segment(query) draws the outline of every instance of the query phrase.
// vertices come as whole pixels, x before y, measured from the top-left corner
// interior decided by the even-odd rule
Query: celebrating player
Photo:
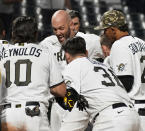
[[[0,69],[4,70],[3,76],[4,75],[6,79],[5,85],[2,90],[3,90],[1,108],[2,109],[1,116],[2,126],[2,130],[12,131],[11,127],[15,128],[22,131],[50,131],[49,126],[48,117],[47,119],[48,100],[50,92],[54,95],[64,97],[66,93],[66,88],[61,75],[59,68],[58,63],[51,52],[51,50],[47,49],[40,45],[37,45],[37,34],[38,32],[36,20],[30,17],[23,16],[17,18],[13,21],[12,30],[12,39],[15,45],[10,47],[3,51],[0,57]]]
[[[63,73],[64,79],[68,86],[73,88],[81,95],[85,97],[89,104],[89,108],[87,108],[82,111],[77,108],[78,103],[77,101],[71,112],[70,111],[63,120],[62,125],[60,131],[72,131],[76,130],[78,131],[82,131],[86,128],[88,121],[91,116],[92,120],[93,126],[93,131],[100,131],[98,130],[107,131],[140,131],[140,125],[139,116],[133,107],[130,99],[122,84],[120,83],[119,79],[115,76],[113,71],[102,64],[98,62],[91,62],[87,57],[87,53],[85,40],[80,37],[74,37],[74,38],[67,40],[66,44],[62,46],[65,53],[66,59],[69,64],[65,69]]]
[[[71,31],[74,27],[73,23],[72,23],[70,15],[64,10],[59,10],[55,12],[52,17],[52,24],[53,30],[55,35],[53,35],[44,39],[40,44],[41,44],[51,49],[53,52],[56,58],[60,65],[62,71],[67,64],[65,59],[64,52],[61,48],[62,46],[69,37],[73,37],[71,35]],[[101,55],[99,54],[102,54],[101,46],[99,42],[99,39],[90,36],[90,37],[86,34],[84,34],[80,32],[79,36],[80,34],[86,40],[88,53],[88,57],[92,59],[97,58],[95,59],[100,58]],[[63,110],[59,105],[54,103],[52,107],[51,115],[51,123],[52,131],[58,131],[60,127],[60,124],[64,115],[66,111]],[[55,104],[56,106],[56,107],[54,106]],[[60,121],[59,123],[57,122]]]
[[[57,10],[52,17],[52,24],[53,30],[55,35],[50,36],[44,39],[40,44],[44,45],[49,48],[49,47],[53,47],[54,54],[60,64],[60,65],[62,69],[63,70],[66,64],[65,57],[64,58],[64,53],[65,52],[61,51],[61,47],[69,37],[74,37],[71,34],[71,32],[74,28],[74,26],[70,16],[67,12],[68,11],[62,10]],[[101,57],[103,55],[101,47],[99,40],[99,37],[94,37],[94,34],[85,34],[81,32],[79,32],[75,35],[83,37],[86,40],[88,53],[88,57],[92,59],[96,59]]]
[[[145,124],[144,126],[145,120],[145,89],[144,91],[145,83],[145,70],[144,72],[145,64],[144,60],[145,52],[145,42],[142,40],[136,37],[129,35],[127,23],[124,15],[123,12],[116,10],[112,10],[105,12],[101,20],[100,26],[97,26],[96,29],[100,29],[104,30],[104,34],[110,39],[113,44],[111,49],[110,56],[110,65],[113,69],[118,77],[122,82],[126,89],[130,97],[133,101],[138,112],[141,118],[141,121],[143,129],[145,131]]]

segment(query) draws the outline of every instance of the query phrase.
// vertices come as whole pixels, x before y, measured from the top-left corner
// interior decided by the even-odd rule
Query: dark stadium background
[[[99,22],[100,18],[105,11],[112,9],[116,9],[121,10],[125,13],[129,27],[130,34],[134,36],[136,36],[144,40],[145,40],[145,0],[70,0],[72,9],[80,12],[82,18],[81,22],[83,30],[87,33],[94,33],[98,35],[100,35],[101,32],[97,31],[94,30],[94,27],[99,24]],[[50,35],[53,34],[51,26],[51,24],[47,25],[47,27],[44,26],[47,19],[48,20],[49,19],[50,21],[52,14],[58,9],[53,9],[53,8],[48,10],[48,16],[49,18],[43,18],[42,14],[41,13],[41,9],[37,4],[37,0],[23,0],[23,2],[21,3],[15,4],[15,11],[17,15],[26,15],[36,17],[37,21],[38,21],[39,35],[39,40],[45,39],[46,35]]]

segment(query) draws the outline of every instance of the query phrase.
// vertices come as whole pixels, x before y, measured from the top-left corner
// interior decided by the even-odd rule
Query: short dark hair
[[[109,47],[110,50],[111,48],[113,43],[111,42],[109,38],[106,38],[108,37],[104,34],[103,33],[100,37],[100,41],[101,47],[103,45],[107,45],[105,46]]]
[[[127,32],[125,31],[129,32],[128,25],[129,24],[126,24],[120,27],[118,27],[119,30],[125,32]]]
[[[75,37],[68,39],[65,44],[62,45],[62,49],[66,52],[73,56],[77,55],[78,54],[86,54],[86,43],[84,39],[85,38],[75,36]]]
[[[37,34],[38,30],[37,23],[35,19],[31,17],[25,16],[19,16],[21,17],[17,17],[13,22],[12,27],[12,39],[14,43],[18,43],[29,42],[36,42],[37,38]]]
[[[81,16],[79,12],[75,10],[67,10],[67,11],[71,18],[72,19],[76,17],[80,18],[79,19],[80,22],[81,20]]]

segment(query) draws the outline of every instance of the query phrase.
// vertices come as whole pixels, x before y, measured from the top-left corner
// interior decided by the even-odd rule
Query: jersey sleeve
[[[58,65],[58,61],[57,61],[52,53],[50,53],[50,57],[48,58],[50,58],[49,62],[50,68],[49,73],[50,71],[50,87],[53,87],[62,83],[64,80],[62,76],[62,75],[59,64]]]
[[[133,75],[133,73],[132,68],[133,70],[132,64],[133,66],[132,60],[132,56],[130,51],[127,46],[124,45],[126,44],[118,43],[114,43],[111,50],[110,57],[110,65],[116,74],[116,75],[120,76],[125,75]]]
[[[86,39],[85,37],[86,43],[86,47],[88,51],[88,57],[91,59],[95,59],[102,58],[103,59],[104,58],[101,46],[99,37],[97,35],[91,34],[86,34]]]
[[[76,63],[72,63],[74,64],[69,64],[71,65],[66,66],[65,70],[62,72],[65,82],[68,87],[71,87],[74,88],[79,94],[80,90],[80,74],[79,65],[77,64],[76,66]]]

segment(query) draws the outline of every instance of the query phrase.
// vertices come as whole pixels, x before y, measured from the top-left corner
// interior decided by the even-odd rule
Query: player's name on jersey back
[[[3,50],[0,54],[0,61],[5,58],[15,56],[28,56],[28,55],[32,56],[39,57],[42,52],[43,51],[39,48],[34,47],[28,48],[23,47],[21,48],[9,48],[5,50]]]

